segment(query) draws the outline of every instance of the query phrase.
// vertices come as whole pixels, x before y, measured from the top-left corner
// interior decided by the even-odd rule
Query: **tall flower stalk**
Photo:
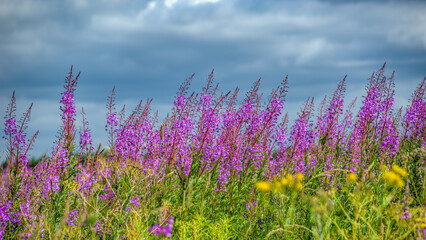
[[[314,214],[298,206],[305,204],[307,195],[327,209],[342,202],[334,197],[347,187],[362,188],[364,183],[374,179],[375,184],[385,183],[385,188],[376,188],[379,197],[389,189],[394,189],[392,194],[405,191],[416,200],[404,199],[406,206],[422,203],[425,193],[419,180],[424,181],[425,151],[419,148],[426,146],[426,77],[416,90],[406,110],[394,113],[394,75],[386,77],[383,65],[368,81],[359,111],[354,112],[355,100],[345,106],[346,75],[337,86],[336,90],[322,100],[317,109],[313,98],[307,98],[293,123],[289,121],[289,113],[285,112],[288,77],[265,98],[260,91],[260,79],[241,97],[238,88],[232,92],[220,92],[211,72],[202,91],[189,91],[194,74],[184,81],[174,99],[172,111],[166,118],[160,120],[151,110],[153,100],[141,101],[127,113],[126,105],[117,112],[115,104],[115,86],[107,99],[106,130],[109,140],[109,149],[94,148],[85,110],[81,108],[82,123],[79,133],[79,142],[75,144],[77,116],[74,95],[80,73],[74,78],[72,66],[65,80],[64,90],[61,94],[60,106],[62,123],[57,143],[51,155],[45,156],[34,166],[29,166],[29,152],[37,135],[27,139],[26,130],[30,118],[32,106],[17,120],[16,116],[16,101],[14,92],[6,113],[3,137],[7,147],[7,161],[0,175],[0,238],[71,238],[76,237],[138,239],[159,236],[183,238],[185,231],[191,231],[193,238],[210,227],[197,225],[209,222],[218,231],[228,231],[230,219],[245,223],[237,225],[251,233],[250,237],[267,236],[285,231],[280,229],[297,226],[293,219],[305,219],[305,224],[322,223],[317,219],[326,218],[317,206]],[[357,194],[342,196],[344,203],[332,213],[350,218],[367,210],[351,202]],[[404,207],[400,221],[409,221],[417,215]],[[314,236],[315,231],[321,233],[324,226],[318,224],[317,229],[307,229],[307,238]],[[219,224],[214,223],[216,210],[224,217]],[[361,226],[355,221],[349,221],[354,233]],[[348,213],[342,212],[354,206],[363,210]],[[259,191],[269,192],[268,199],[259,195]],[[265,203],[274,206],[272,212],[265,208]],[[395,165],[410,169],[411,175]],[[375,222],[369,227],[374,228],[382,223]],[[195,213],[199,214],[196,221],[191,219]],[[334,200],[321,203],[329,198]]]

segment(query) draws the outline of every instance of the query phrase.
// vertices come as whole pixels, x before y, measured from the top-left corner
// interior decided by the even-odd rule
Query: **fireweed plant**
[[[15,92],[7,108],[3,138],[6,143],[5,159],[0,176],[0,239],[156,239],[163,238],[186,239],[398,239],[426,239],[426,94],[426,78],[419,84],[406,108],[394,110],[394,74],[386,78],[383,67],[369,77],[360,109],[354,112],[355,100],[344,106],[346,77],[337,85],[337,89],[316,107],[312,97],[305,102],[293,123],[289,123],[287,113],[284,114],[288,80],[287,76],[265,99],[259,91],[260,80],[256,81],[246,95],[240,96],[238,88],[222,94],[214,82],[213,72],[208,76],[206,86],[199,92],[188,92],[194,74],[184,81],[176,95],[172,111],[161,123],[150,108],[151,101],[141,102],[126,115],[126,107],[117,110],[115,104],[115,87],[107,99],[106,126],[109,141],[107,146],[94,146],[84,109],[81,109],[82,124],[80,130],[76,128],[77,114],[74,97],[79,75],[74,77],[72,68],[66,79],[60,102],[62,124],[50,155],[43,156],[37,164],[28,164],[29,152],[38,136],[27,137],[26,129],[30,119],[31,107],[20,118],[16,118]]]

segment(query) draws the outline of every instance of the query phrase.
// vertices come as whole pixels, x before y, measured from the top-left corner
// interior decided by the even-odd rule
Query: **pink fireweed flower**
[[[43,176],[43,183],[44,181],[43,187],[41,190],[41,194],[44,198],[48,198],[50,193],[52,192],[57,193],[59,189],[59,175],[57,174],[51,175],[53,174],[48,174]]]
[[[62,99],[59,101],[64,105],[60,107],[60,109],[63,113],[62,118],[62,120],[67,121],[74,121],[76,116],[76,109],[74,105],[74,94],[71,92],[66,92],[62,93]]]
[[[12,218],[10,209],[11,207],[11,203],[12,202],[8,201],[7,202],[0,204],[0,239],[3,239],[5,231],[6,228],[9,222]]]
[[[403,219],[410,219],[411,217],[411,212],[410,214],[408,210],[410,209],[408,207],[404,207],[404,212],[402,216],[400,216],[401,221]]]
[[[79,184],[79,191],[85,194],[88,194],[92,192],[94,184],[98,183],[97,182],[97,180],[95,177],[93,171],[95,171],[88,168],[83,168],[81,172],[81,173],[76,174],[76,179]]]
[[[415,93],[410,107],[407,109],[403,119],[405,127],[404,134],[403,138],[410,139],[416,141],[422,141],[425,145],[425,141],[426,130],[425,132],[426,124],[426,103],[424,93],[425,83],[426,77],[422,85],[417,89]],[[423,94],[418,93],[423,91]]]
[[[68,76],[66,77],[64,86],[65,90],[62,94],[61,92],[62,97],[60,101],[61,105],[60,107],[62,119],[61,133],[60,138],[65,140],[64,145],[70,151],[73,140],[75,133],[75,123],[74,123],[76,116],[76,109],[74,103],[74,92],[76,88],[78,79],[80,75],[80,72],[74,79],[72,73],[73,68],[71,65],[71,69]]]
[[[141,197],[137,196],[133,198],[132,198],[129,203],[129,206],[127,208],[126,213],[130,212],[131,208],[136,209],[134,210],[138,210],[140,207],[140,198]]]
[[[18,169],[15,169],[15,174],[20,174],[21,169],[26,169],[28,160],[27,153],[38,134],[38,132],[32,137],[28,144],[27,143],[25,131],[27,128],[28,123],[30,119],[31,111],[33,104],[31,104],[27,111],[24,113],[22,118],[17,122],[15,119],[16,104],[14,92],[10,103],[6,112],[6,117],[4,133],[3,139],[7,140],[8,152],[9,156],[7,161],[10,161],[10,165],[18,165]]]
[[[314,141],[314,132],[311,130],[312,124],[310,124],[305,120],[301,117],[302,118],[297,119],[292,129],[291,134],[289,141],[293,146],[292,147],[293,149],[290,158],[294,159],[296,160],[295,171],[305,173],[307,169],[306,168],[305,163],[303,157],[305,153],[309,148]]]
[[[102,232],[102,229],[103,225],[101,221],[102,220],[100,220],[96,222],[93,228],[94,231],[98,234]]]
[[[25,201],[24,199],[24,203],[21,203],[20,206],[22,213],[22,214],[24,217],[28,217],[30,216],[29,211],[30,213],[30,202],[27,198]]]
[[[68,157],[69,155],[69,153],[67,149],[63,148],[59,147],[61,148],[54,147],[53,152],[52,160],[57,164],[55,170],[61,171],[65,170],[66,167],[70,161]]]
[[[173,216],[170,216],[167,220],[167,225],[161,225],[157,223],[152,226],[153,227],[148,228],[148,231],[155,235],[160,236],[164,235],[166,237],[171,237],[172,235],[173,224],[174,220]]]
[[[84,108],[82,108],[82,128],[79,132],[80,136],[80,148],[82,151],[86,151],[86,153],[90,151],[93,151],[94,149],[92,145],[92,139],[90,130],[88,128],[88,122],[86,119],[85,115]]]
[[[4,131],[5,135],[15,135],[17,132],[17,125],[16,120],[12,117],[8,119],[7,119],[5,123],[5,127]],[[5,138],[4,136],[3,138]]]
[[[77,209],[72,210],[74,211],[69,212],[69,214],[67,220],[67,224],[70,226],[75,226],[77,214],[78,214]]]
[[[109,126],[112,128],[116,126],[118,126],[118,119],[116,114],[114,113],[107,113],[107,125],[105,126],[107,130],[108,125]]]
[[[249,203],[246,204],[246,207],[247,211],[251,211],[253,206],[253,208],[256,208],[257,204],[257,200],[254,200],[252,203],[252,205]]]
[[[87,148],[94,150],[92,149],[94,149],[92,145],[92,140],[90,131],[87,129],[86,129],[82,131],[79,131],[80,137],[80,146],[82,150],[88,146],[91,146]]]

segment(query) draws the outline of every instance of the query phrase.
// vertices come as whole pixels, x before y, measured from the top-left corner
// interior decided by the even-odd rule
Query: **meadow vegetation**
[[[369,78],[359,109],[354,109],[355,100],[344,106],[345,78],[337,85],[337,89],[315,106],[312,97],[304,103],[294,122],[289,123],[287,113],[283,114],[288,86],[287,78],[264,99],[259,91],[260,81],[256,81],[246,95],[240,96],[238,89],[223,94],[213,82],[213,72],[208,76],[206,86],[198,92],[187,93],[193,76],[183,82],[176,95],[172,112],[160,122],[150,108],[151,101],[141,102],[132,110],[116,109],[114,87],[107,101],[105,129],[110,137],[107,146],[94,145],[83,108],[81,129],[76,128],[77,109],[73,98],[80,73],[74,77],[72,69],[65,79],[64,91],[61,95],[62,124],[51,152],[36,163],[29,161],[29,151],[35,143],[37,135],[27,136],[26,129],[30,121],[31,107],[18,119],[16,115],[15,92],[8,106],[3,137],[7,146],[0,175],[0,239],[158,239],[162,238],[185,239],[426,239],[426,78],[421,81],[405,108],[394,109],[394,74],[386,78],[383,66]]]

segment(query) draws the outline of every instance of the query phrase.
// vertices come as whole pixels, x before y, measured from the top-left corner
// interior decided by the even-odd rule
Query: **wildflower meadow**
[[[165,119],[159,119],[150,106],[151,100],[141,102],[130,111],[115,105],[115,88],[108,94],[106,106],[106,120],[103,124],[108,135],[108,143],[104,145],[92,142],[90,128],[83,108],[76,106],[74,97],[80,73],[75,74],[72,69],[66,77],[60,103],[62,125],[50,152],[36,161],[31,161],[30,152],[37,142],[37,133],[27,133],[26,128],[30,123],[31,105],[22,115],[17,114],[15,93],[13,93],[5,115],[3,142],[6,146],[1,158],[4,162],[0,174],[0,239],[309,239],[426,239],[426,78],[421,81],[404,108],[394,108],[394,74],[386,76],[384,65],[365,82],[365,93],[357,101],[345,102],[346,77],[337,84],[322,101],[316,102],[309,97],[297,113],[295,121],[289,122],[286,110],[287,76],[268,96],[260,92],[260,80],[255,82],[247,93],[240,93],[238,89],[222,92],[213,80],[213,70],[208,77],[204,87],[197,92],[188,92],[193,76],[183,81],[175,97],[173,108]]]

